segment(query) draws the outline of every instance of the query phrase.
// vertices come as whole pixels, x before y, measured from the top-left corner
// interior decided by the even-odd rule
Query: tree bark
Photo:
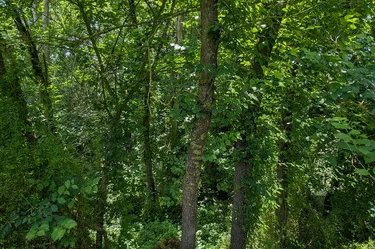
[[[182,225],[182,238],[181,249],[191,249],[195,248],[196,241],[197,221],[197,205],[198,189],[201,161],[201,157],[204,152],[205,143],[211,121],[213,96],[214,90],[214,82],[217,65],[217,55],[220,36],[218,26],[217,0],[200,0],[201,22],[201,40],[200,63],[203,68],[200,73],[200,77],[198,85],[198,103],[201,109],[201,115],[195,119],[190,136],[190,141],[185,168],[185,173],[183,183]]]
[[[230,249],[246,249],[247,234],[246,217],[245,194],[244,178],[249,174],[250,167],[249,163],[244,161],[240,161],[235,169],[234,176],[234,187],[233,206],[232,223],[231,234],[231,238]]]
[[[10,98],[14,103],[17,107],[18,114],[18,118],[22,121],[23,125],[22,132],[28,146],[34,145],[36,141],[36,138],[33,132],[32,124],[28,117],[28,109],[26,101],[24,97],[20,82],[17,76],[7,78],[8,71],[6,64],[6,52],[5,43],[0,34],[0,93]],[[9,67],[12,68],[16,68],[15,65]]]
[[[150,132],[150,99],[151,101],[150,94],[150,84],[151,79],[144,79],[145,83],[144,90],[144,103],[143,126],[144,132],[143,130],[144,159],[146,175],[146,179],[148,191],[149,201],[150,208],[152,209],[156,203],[156,191],[154,177],[153,173],[152,154],[152,150]],[[150,53],[146,52],[146,56],[148,57]],[[150,74],[153,72],[149,72]]]
[[[53,106],[52,101],[49,90],[50,86],[50,82],[49,80],[47,68],[45,63],[40,59],[36,44],[31,35],[30,30],[26,22],[23,22],[20,10],[16,9],[13,11],[14,17],[14,22],[17,28],[20,33],[23,40],[27,46],[31,59],[32,66],[35,76],[39,82],[40,94],[41,101],[44,109],[44,114],[48,123],[48,125],[51,131],[55,130],[54,129],[53,120]]]
[[[145,167],[146,179],[147,191],[148,189],[147,198],[148,203],[147,212],[147,216],[157,205],[157,194],[154,177],[152,160],[153,154],[152,155],[151,137],[150,130],[151,126],[150,119],[151,118],[150,111],[151,105],[150,107],[151,94],[150,90],[152,79],[152,71],[150,59],[150,48],[139,42],[137,45],[142,53],[139,54],[139,58],[142,63],[140,69],[138,69],[137,78],[143,86],[144,91],[143,106],[144,111],[143,116],[143,159]],[[138,24],[136,8],[134,0],[128,0],[130,21],[138,28]]]
[[[290,139],[292,128],[292,115],[289,109],[289,105],[287,104],[285,105],[281,113],[281,129],[284,133],[285,138],[279,141],[279,147],[280,153],[279,158],[279,162],[277,166],[277,175],[281,190],[279,197],[279,206],[276,213],[278,220],[279,240],[281,248],[288,248],[287,241],[287,233],[286,228],[288,217],[288,200],[287,202],[288,194],[288,167],[290,155],[289,151],[290,149]],[[286,92],[284,103],[288,103],[289,96]]]
[[[248,109],[243,111],[243,123],[248,124],[244,134],[241,136],[243,141],[236,146],[236,149],[244,154],[238,162],[234,174],[234,186],[233,209],[231,229],[231,236],[230,249],[245,249],[247,240],[246,213],[246,207],[245,203],[246,197],[244,180],[250,173],[251,166],[250,162],[253,155],[246,147],[247,142],[254,143],[255,141],[244,141],[255,139],[257,131],[256,124],[259,114],[259,110],[261,103],[261,96],[258,96],[259,101],[255,103]],[[258,35],[258,41],[255,46],[256,52],[253,59],[251,71],[252,71],[256,79],[260,80],[264,77],[263,66],[267,66],[278,35],[283,15],[282,8],[286,5],[284,4],[274,3],[274,5],[270,6],[270,12],[277,12],[272,16],[275,16],[264,21],[268,24]],[[273,10],[272,6],[277,6]]]

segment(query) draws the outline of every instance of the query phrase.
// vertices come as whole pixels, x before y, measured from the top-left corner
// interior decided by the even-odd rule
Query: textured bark
[[[117,104],[118,97],[114,91],[111,87],[105,75],[106,69],[100,52],[97,45],[97,41],[94,35],[94,31],[91,26],[91,22],[90,18],[87,13],[83,2],[77,0],[77,7],[78,7],[87,31],[89,35],[90,42],[98,61],[100,81],[101,89],[103,97],[104,104],[108,115],[110,120],[110,136],[113,136],[114,132],[113,129],[119,122],[121,114],[121,110]],[[99,185],[98,194],[96,220],[97,229],[96,230],[96,236],[95,249],[102,249],[106,243],[105,216],[107,207],[107,203],[109,178],[109,173],[112,161],[108,158],[104,158],[101,163],[100,181]],[[114,104],[117,108],[114,115],[112,113],[109,108],[106,96],[108,92],[114,102]],[[111,151],[106,151],[107,153],[111,153]]]
[[[201,108],[201,116],[195,119],[190,136],[190,141],[185,168],[185,173],[183,183],[183,196],[182,219],[182,238],[181,249],[191,249],[195,248],[196,241],[197,221],[197,204],[199,177],[200,173],[201,157],[204,151],[205,143],[211,121],[213,96],[214,90],[214,75],[217,68],[217,58],[219,34],[217,27],[217,0],[200,0],[201,22],[201,40],[200,63],[204,69],[201,72],[198,87],[198,103]]]
[[[230,249],[245,249],[246,247],[247,236],[245,208],[245,195],[244,178],[249,174],[250,166],[247,162],[240,161],[235,169],[234,176],[234,187],[233,206],[232,223],[231,234],[231,238]]]
[[[144,132],[143,130],[144,155],[144,159],[146,174],[146,178],[147,186],[151,199],[149,200],[151,205],[150,208],[154,207],[156,200],[156,191],[154,177],[153,172],[152,155],[152,151],[150,133],[150,82],[147,80],[145,80],[144,95],[144,103],[143,126]]]
[[[246,196],[244,186],[245,185],[244,180],[249,173],[251,166],[249,162],[253,156],[251,152],[246,149],[246,143],[240,143],[236,148],[239,152],[243,151],[244,154],[236,166],[234,174],[234,186],[233,209],[231,229],[231,238],[230,249],[242,249],[246,248],[247,237],[246,216],[246,209],[245,202]],[[252,62],[252,70],[256,79],[260,80],[264,77],[263,66],[267,66],[273,50],[279,31],[283,15],[282,9],[285,5],[285,3],[275,3],[270,6],[270,12],[275,12],[272,18],[265,20],[267,24],[267,28],[264,28],[258,35],[258,41],[255,46],[256,53]],[[248,124],[242,138],[242,140],[250,139],[255,137],[257,132],[256,124],[259,113],[259,108],[261,104],[261,96],[258,97],[259,101],[246,110],[244,110],[243,119],[243,124]]]
[[[283,156],[279,157],[279,162],[277,168],[277,176],[280,184],[281,190],[279,197],[280,203],[279,202],[279,207],[276,211],[277,216],[279,224],[279,236],[281,248],[287,248],[286,237],[286,227],[288,215],[288,206],[287,202],[288,192],[287,166],[287,160],[288,159]],[[288,148],[288,147],[287,143],[283,141],[284,142],[280,142],[280,149],[282,154],[286,152]]]
[[[34,145],[36,141],[36,138],[33,132],[31,120],[28,117],[28,109],[26,101],[23,94],[21,86],[19,80],[17,76],[7,78],[7,68],[5,60],[6,54],[5,42],[0,35],[0,93],[10,98],[14,103],[17,107],[18,115],[19,119],[23,122],[23,130],[22,132],[28,146]],[[7,67],[14,67],[15,69],[16,65],[11,65]]]
[[[183,17],[184,16],[180,15],[178,17],[177,15],[176,22],[176,42],[177,44],[181,44],[183,40]]]
[[[289,163],[290,153],[290,137],[292,129],[292,115],[289,111],[288,102],[290,96],[286,94],[284,103],[287,103],[281,114],[281,128],[285,135],[285,139],[281,139],[279,143],[280,156],[279,157],[279,162],[277,166],[277,175],[281,190],[279,197],[280,202],[279,207],[276,211],[276,213],[278,220],[279,239],[281,248],[288,248],[287,241],[287,233],[286,228],[288,217],[288,204],[287,200],[288,196],[288,176],[287,167]]]
[[[46,66],[45,59],[44,61],[40,59],[36,44],[31,35],[30,30],[26,22],[23,21],[19,10],[14,10],[14,21],[18,30],[20,33],[23,40],[27,46],[31,59],[32,66],[35,76],[39,83],[39,89],[41,101],[44,109],[44,114],[48,123],[49,128],[54,131],[53,120],[53,106],[51,97],[49,92],[50,84],[47,67]]]
[[[105,159],[101,166],[101,178],[99,184],[98,192],[97,209],[97,221],[96,242],[96,249],[102,249],[103,247],[103,242],[105,242],[106,238],[106,233],[104,225],[105,225],[105,216],[107,207],[107,203],[108,189],[107,191],[108,183],[108,173],[110,165],[109,166],[109,161]]]
[[[154,177],[152,159],[152,151],[150,129],[151,126],[150,121],[150,106],[151,94],[150,90],[152,79],[152,71],[149,56],[150,56],[148,48],[144,49],[141,48],[145,46],[140,41],[137,45],[142,53],[139,54],[140,61],[142,61],[142,64],[138,72],[137,80],[140,80],[140,84],[143,85],[144,92],[143,107],[144,111],[143,116],[143,159],[145,167],[146,177],[146,181],[148,192],[148,213],[157,206],[157,194]],[[129,11],[130,21],[138,28],[137,14],[135,5],[134,0],[128,0],[129,7]]]

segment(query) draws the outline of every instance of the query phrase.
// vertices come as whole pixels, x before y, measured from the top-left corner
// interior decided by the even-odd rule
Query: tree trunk
[[[146,46],[140,42],[137,45],[142,53],[139,54],[139,59],[142,63],[137,74],[137,80],[141,80],[140,84],[144,86],[144,100],[143,107],[144,111],[143,116],[143,159],[145,167],[146,179],[147,191],[148,189],[147,198],[148,205],[147,210],[147,215],[149,215],[157,205],[157,194],[154,177],[152,159],[152,151],[150,131],[151,124],[150,123],[150,107],[151,94],[150,90],[152,79],[152,71],[150,59],[150,54],[149,47],[145,48],[142,48]],[[138,24],[136,8],[134,0],[128,0],[130,21],[138,28]]]
[[[144,103],[143,126],[144,132],[143,130],[144,154],[144,159],[146,175],[147,188],[148,188],[149,209],[153,209],[156,202],[156,191],[154,177],[153,172],[152,155],[152,151],[150,133],[150,93],[150,83],[151,79],[144,78],[145,83],[144,91]],[[150,53],[146,52],[147,58]]]
[[[7,68],[5,59],[6,52],[5,43],[0,34],[0,94],[3,94],[11,99],[17,107],[18,115],[19,119],[23,122],[23,130],[22,132],[28,146],[34,145],[36,141],[36,138],[33,132],[32,124],[28,117],[28,109],[26,101],[24,97],[19,79],[16,75],[16,73],[10,72],[14,74],[14,77],[7,78],[7,73],[8,75]],[[17,65],[10,65],[10,68],[17,68]]]
[[[246,143],[241,143],[236,149],[244,152],[243,156],[239,161],[235,169],[234,176],[235,187],[234,185],[233,209],[231,229],[231,236],[230,249],[242,249],[246,248],[247,234],[247,229],[245,224],[246,216],[246,209],[245,200],[246,198],[244,186],[245,186],[244,180],[249,173],[250,169],[249,162],[253,156],[252,153],[244,148]],[[285,3],[281,4],[275,3],[270,6],[270,12],[276,12],[275,16],[266,20],[267,26],[258,35],[258,41],[255,46],[256,50],[252,64],[251,70],[254,74],[254,78],[261,80],[264,77],[263,66],[267,66],[278,35],[283,15],[282,8],[285,7]],[[257,119],[259,115],[258,111],[261,104],[261,96],[258,96],[259,101],[251,106],[249,109],[243,111],[245,114],[242,119],[244,124],[248,123],[249,125],[242,136],[242,140],[251,139],[255,139],[257,131],[256,125]],[[252,143],[256,141],[246,141]],[[273,6],[277,8],[272,9]]]
[[[14,21],[18,30],[20,33],[23,40],[27,46],[31,59],[32,67],[36,78],[39,82],[39,89],[41,101],[44,109],[44,114],[48,123],[48,127],[53,131],[54,130],[53,119],[53,109],[52,100],[49,92],[50,84],[46,63],[41,60],[38,53],[37,46],[33,39],[31,35],[30,30],[26,22],[22,20],[22,17],[18,9],[13,11],[14,17]]]
[[[176,22],[176,42],[177,44],[181,44],[183,40],[183,17],[184,16],[180,15],[178,17],[177,15]]]
[[[280,140],[279,145],[280,154],[279,157],[279,162],[277,166],[277,175],[281,190],[278,200],[280,201],[278,209],[277,208],[276,213],[278,220],[279,240],[281,248],[287,248],[287,233],[286,228],[288,217],[288,204],[287,200],[288,196],[288,175],[287,171],[289,162],[290,154],[289,152],[290,148],[290,134],[292,130],[292,115],[289,110],[288,104],[283,108],[281,115],[281,130],[284,132],[285,138]],[[286,94],[284,103],[288,103],[289,95]]]
[[[234,185],[233,208],[232,219],[231,238],[230,249],[246,249],[247,234],[246,217],[245,194],[244,178],[249,174],[250,166],[248,162],[240,161],[235,169],[234,176]]]
[[[204,69],[200,73],[200,77],[198,85],[198,103],[201,108],[201,116],[196,118],[190,135],[190,144],[188,150],[187,159],[185,167],[185,173],[183,183],[182,229],[182,238],[181,249],[191,249],[195,248],[196,241],[197,221],[197,205],[198,189],[201,161],[201,157],[204,151],[205,143],[211,121],[213,96],[214,90],[214,80],[217,67],[217,56],[219,40],[219,31],[217,27],[218,18],[217,15],[217,0],[200,0],[201,22],[201,40],[200,63]]]

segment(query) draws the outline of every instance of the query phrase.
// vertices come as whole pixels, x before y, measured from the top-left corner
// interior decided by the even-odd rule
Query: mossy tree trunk
[[[188,150],[187,158],[185,166],[185,173],[183,183],[183,196],[182,219],[182,238],[181,249],[191,249],[195,248],[196,242],[197,220],[197,206],[198,190],[201,161],[201,157],[204,152],[205,143],[211,121],[213,96],[214,92],[214,81],[217,68],[217,57],[219,42],[218,15],[217,7],[219,1],[215,0],[200,0],[201,22],[201,41],[200,62],[202,69],[198,85],[198,104],[201,109],[200,115],[195,118],[190,136],[190,144]]]

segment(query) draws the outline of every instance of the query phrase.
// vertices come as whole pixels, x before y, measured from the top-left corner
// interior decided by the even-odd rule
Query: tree
[[[200,62],[201,68],[200,77],[198,85],[198,96],[197,103],[201,109],[193,123],[185,168],[185,172],[183,184],[182,230],[182,240],[181,249],[191,249],[195,248],[196,241],[197,221],[197,204],[199,179],[202,156],[204,152],[205,142],[208,133],[211,120],[213,95],[214,91],[214,81],[217,68],[217,57],[219,42],[219,32],[217,7],[218,3],[217,0],[200,0],[201,22],[201,39]]]

